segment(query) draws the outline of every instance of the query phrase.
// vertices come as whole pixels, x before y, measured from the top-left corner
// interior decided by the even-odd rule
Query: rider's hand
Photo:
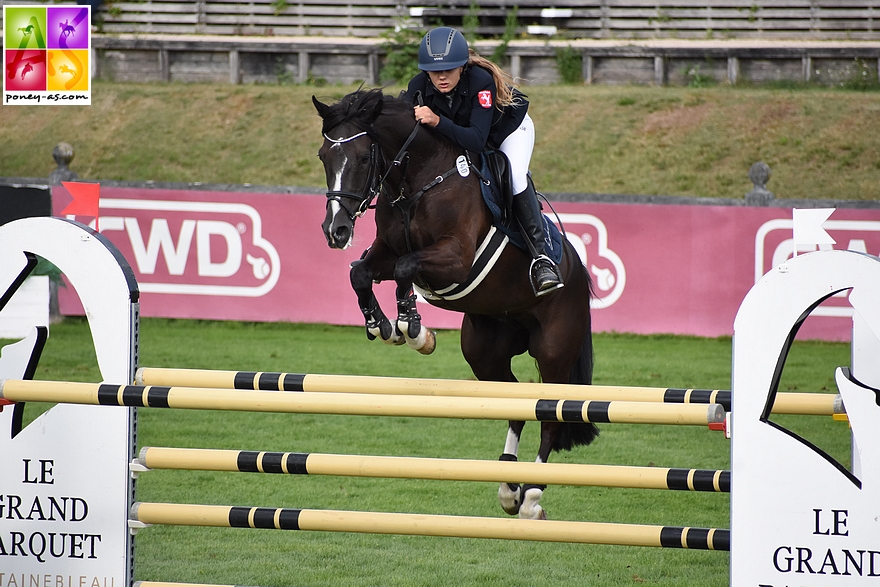
[[[417,122],[430,127],[436,127],[440,121],[440,117],[436,114],[427,106],[414,106],[414,112]]]

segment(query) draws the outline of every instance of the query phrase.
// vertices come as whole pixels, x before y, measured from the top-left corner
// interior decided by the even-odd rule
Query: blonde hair
[[[478,66],[488,71],[493,77],[496,87],[496,106],[499,110],[507,106],[519,104],[519,97],[512,91],[518,86],[511,75],[492,61],[477,54],[474,50],[469,48],[469,59],[468,64]]]

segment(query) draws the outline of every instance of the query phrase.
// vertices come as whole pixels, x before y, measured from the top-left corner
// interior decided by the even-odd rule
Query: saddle
[[[523,250],[528,250],[525,241],[514,216],[512,208],[513,202],[512,178],[509,160],[503,152],[495,150],[488,150],[480,153],[480,167],[476,168],[481,180],[482,195],[493,216],[494,225],[509,238],[511,243]],[[560,263],[562,256],[562,236],[555,224],[542,214],[547,255],[556,263]],[[532,182],[531,175],[527,181]]]
[[[508,228],[513,228],[513,219],[512,204],[513,200],[512,185],[512,177],[509,160],[503,151],[489,150],[481,154],[482,167],[480,171],[484,180],[484,196],[485,194],[485,181],[490,181],[489,187],[492,197],[498,208],[498,216],[495,218]],[[495,216],[495,210],[492,215]]]

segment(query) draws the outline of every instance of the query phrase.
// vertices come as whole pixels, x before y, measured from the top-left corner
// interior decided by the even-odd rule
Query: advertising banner
[[[348,279],[349,264],[361,256],[375,235],[372,211],[357,221],[353,246],[343,251],[329,248],[321,230],[326,199],[321,195],[101,187],[99,231],[113,242],[129,262],[140,285],[142,316],[228,320],[310,322],[350,325],[364,324]],[[747,292],[763,274],[793,255],[791,208],[579,202],[553,202],[569,240],[579,252],[595,284],[594,331],[683,334],[714,337],[732,335],[734,315]],[[837,209],[823,226],[835,243],[808,247],[880,254],[880,210]],[[844,294],[822,304],[802,328],[802,337],[830,340],[849,340],[851,309]],[[419,303],[424,323],[432,328],[459,328],[462,316]],[[390,316],[394,313],[393,283],[377,285],[377,298]],[[53,188],[53,213],[59,216],[72,199],[64,186]],[[66,314],[80,314],[75,297],[61,289],[61,311]],[[78,221],[95,223],[93,218],[74,216]]]

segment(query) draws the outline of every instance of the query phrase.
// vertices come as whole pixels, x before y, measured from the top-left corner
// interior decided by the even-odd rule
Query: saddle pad
[[[506,225],[503,221],[502,206],[503,198],[500,192],[499,182],[492,176],[485,154],[480,155],[481,166],[480,173],[486,181],[480,180],[481,189],[484,201],[491,211],[493,218],[493,225],[509,237],[511,243],[523,250],[528,251],[522,232]],[[547,216],[542,214],[542,218],[544,229],[545,253],[557,264],[561,262],[563,250],[561,233],[556,226]]]

